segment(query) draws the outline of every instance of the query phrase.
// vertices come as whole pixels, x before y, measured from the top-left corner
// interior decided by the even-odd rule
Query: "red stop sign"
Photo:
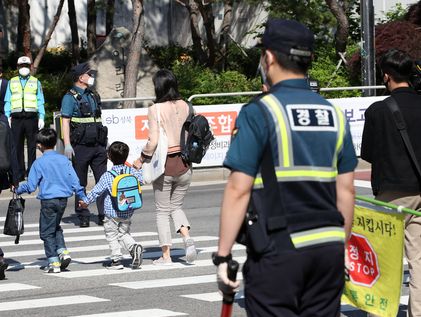
[[[380,276],[380,272],[377,257],[375,251],[372,247],[369,242],[364,236],[352,232],[348,245],[349,269],[349,273],[351,281],[356,284],[369,287],[373,286]]]

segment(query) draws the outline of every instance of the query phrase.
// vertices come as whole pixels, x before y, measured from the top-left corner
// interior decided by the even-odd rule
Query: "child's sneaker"
[[[170,257],[166,259],[165,259],[162,257],[161,257],[158,259],[153,261],[153,265],[162,266],[171,266],[173,263],[171,259],[171,257]]]
[[[139,244],[135,244],[130,252],[131,255],[133,259],[132,264],[132,269],[138,269],[142,263],[143,259],[143,247]]]
[[[60,268],[61,270],[65,270],[69,265],[71,261],[71,259],[70,254],[68,250],[64,250],[59,256],[60,262],[61,263]]]
[[[8,264],[6,262],[2,261],[0,261],[0,280],[4,280],[5,278],[5,270],[8,268]]]
[[[124,268],[122,264],[119,260],[116,261],[112,260],[110,264],[106,266],[107,269],[112,270],[119,270]]]
[[[60,263],[58,262],[50,262],[44,269],[44,273],[59,273],[61,272],[60,267]]]
[[[194,240],[190,238],[189,238],[185,240],[185,244],[186,262],[188,263],[192,263],[196,260],[197,256],[197,252],[194,245]]]

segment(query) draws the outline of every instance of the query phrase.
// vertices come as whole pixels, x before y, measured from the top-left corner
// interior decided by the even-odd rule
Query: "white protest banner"
[[[102,110],[102,122],[108,127],[109,133],[109,143],[116,141],[122,141],[128,144],[130,148],[130,154],[128,160],[130,163],[139,156],[143,147],[147,143],[148,133],[147,108],[137,108],[133,109],[124,109]],[[208,120],[215,136],[215,140],[211,144],[208,151],[203,159],[201,164],[193,166],[203,167],[222,166],[223,161],[230,144],[231,131],[234,127],[235,121],[243,104],[221,104],[223,105],[201,106],[194,106],[196,112],[204,115]],[[382,100],[385,96],[380,97],[361,97],[349,98],[327,99],[333,104],[340,107],[344,112],[347,119],[350,125],[354,146],[358,157],[360,154],[362,133],[364,124],[364,112],[372,103]]]

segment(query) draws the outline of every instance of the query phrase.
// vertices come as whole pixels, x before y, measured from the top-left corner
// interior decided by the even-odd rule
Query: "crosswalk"
[[[108,254],[109,248],[104,236],[102,227],[77,228],[72,224],[62,223],[67,246],[72,256],[72,262],[67,270],[58,274],[45,274],[40,270],[45,264],[44,250],[37,230],[38,224],[29,222],[19,245],[14,245],[12,237],[0,235],[0,244],[10,265],[7,274],[8,279],[0,282],[0,316],[12,313],[16,316],[39,316],[48,315],[55,316],[51,312],[58,308],[69,311],[57,316],[90,317],[143,317],[198,316],[182,305],[170,309],[166,306],[151,308],[147,301],[140,301],[128,309],[115,304],[115,298],[121,298],[125,294],[146,294],[146,292],[154,291],[160,294],[167,290],[178,289],[177,293],[171,296],[173,302],[181,301],[188,303],[186,307],[199,307],[205,303],[214,306],[213,311],[217,311],[220,306],[221,296],[216,290],[216,283],[215,269],[210,259],[210,254],[216,250],[218,237],[211,235],[199,235],[194,237],[198,252],[198,259],[191,266],[184,261],[183,241],[179,238],[173,239],[172,257],[176,259],[172,266],[154,266],[151,261],[161,255],[156,232],[150,231],[132,232],[132,236],[146,248],[143,265],[140,270],[132,270],[127,264],[123,270],[107,270],[102,266],[109,261]],[[234,245],[233,252],[236,260],[242,264],[246,259],[245,248],[240,245]],[[238,316],[245,316],[244,305],[236,305]],[[237,303],[244,301],[244,294],[242,290],[235,295]],[[352,306],[342,305],[342,313],[356,311]],[[91,292],[91,288],[98,288],[100,283],[105,291]],[[407,296],[402,296],[400,304],[407,305]],[[125,253],[124,258],[126,264],[130,262],[131,256]],[[65,291],[67,285],[72,285],[73,292]],[[52,290],[57,287],[61,289],[55,296]],[[0,229],[3,225],[5,217],[0,217]],[[239,271],[237,278],[242,281],[242,275]],[[106,304],[107,310],[101,310]]]

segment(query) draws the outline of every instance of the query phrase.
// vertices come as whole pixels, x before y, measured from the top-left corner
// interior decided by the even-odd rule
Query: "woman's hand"
[[[143,163],[141,159],[142,158],[138,158],[138,159],[134,161],[132,165],[135,169],[139,169],[141,168]]]

